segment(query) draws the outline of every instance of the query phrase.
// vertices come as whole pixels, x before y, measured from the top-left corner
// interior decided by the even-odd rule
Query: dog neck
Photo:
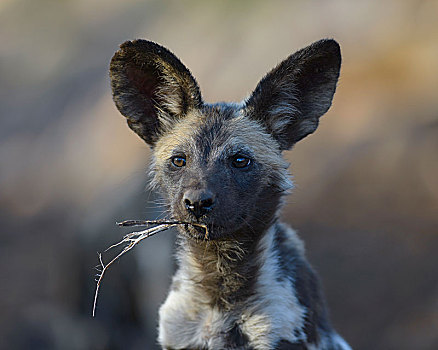
[[[266,233],[272,225],[257,234],[253,233],[239,236],[249,238],[238,240],[234,239],[226,240],[200,241],[181,235],[179,241],[178,256],[181,270],[185,278],[190,281],[199,294],[199,301],[224,310],[229,310],[235,305],[245,300],[254,293],[255,285],[260,267],[263,262],[261,258],[262,253],[260,243]]]

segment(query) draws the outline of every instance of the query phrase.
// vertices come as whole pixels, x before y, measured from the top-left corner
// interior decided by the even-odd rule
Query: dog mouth
[[[190,238],[197,240],[209,241],[213,238],[211,225],[199,222],[190,222],[179,227],[180,231],[183,231],[183,234],[187,235]]]
[[[188,223],[180,226],[179,229],[185,235],[192,239],[199,241],[206,241],[219,240],[224,237],[225,228],[220,226],[208,223],[198,222],[188,222]]]
[[[226,221],[223,217],[218,217],[209,213],[200,217],[196,217],[178,207],[170,211],[173,212],[172,218],[178,220],[187,224],[178,226],[178,231],[184,236],[197,241],[211,241],[228,240],[232,237],[239,236],[240,231],[245,230],[246,223],[248,220],[246,215],[242,215],[242,213],[226,213],[229,215],[222,215],[227,217]]]
[[[229,220],[215,220],[215,218],[208,216],[201,217],[198,219],[184,215],[172,215],[175,219],[185,223],[186,224],[178,226],[178,230],[183,235],[191,239],[199,241],[213,241],[228,240],[232,237],[236,237],[244,230],[246,221],[247,221],[245,217],[241,218],[240,215],[238,221],[236,217],[230,218],[229,216]]]
[[[202,224],[191,224],[189,225],[184,225],[184,231],[189,234],[190,237],[195,239],[198,240],[202,240],[207,241],[211,239],[211,230],[208,225]]]

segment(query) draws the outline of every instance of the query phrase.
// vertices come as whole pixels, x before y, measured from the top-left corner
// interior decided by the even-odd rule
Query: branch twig
[[[141,226],[158,225],[153,227],[140,231],[130,233],[124,236],[121,241],[112,245],[105,250],[106,253],[109,250],[125,243],[126,244],[120,253],[115,256],[110,262],[105,265],[102,258],[102,254],[98,253],[100,265],[102,269],[98,275],[98,279],[96,281],[96,287],[93,305],[92,315],[94,318],[96,309],[98,293],[104,274],[111,265],[123,255],[132,249],[136,245],[143,240],[154,235],[159,232],[167,230],[172,227],[179,225],[189,225],[202,228],[205,230],[205,239],[208,239],[208,233],[207,226],[202,224],[192,223],[180,221],[170,221],[158,220],[154,221],[134,220],[128,220],[117,223],[120,226]]]

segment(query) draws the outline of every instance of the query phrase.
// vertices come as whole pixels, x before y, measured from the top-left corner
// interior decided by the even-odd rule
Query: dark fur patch
[[[226,343],[227,349],[240,349],[243,347],[248,350],[252,350],[253,349],[248,347],[248,340],[247,336],[243,334],[238,324],[235,324],[233,328],[227,333],[226,338]]]
[[[277,350],[308,350],[308,348],[305,344],[301,343],[292,343],[286,340],[280,340],[277,344],[274,349]]]
[[[205,161],[208,159],[213,147],[226,143],[231,131],[226,129],[226,122],[234,117],[235,117],[235,109],[229,106],[221,104],[211,105],[207,104],[202,107],[202,115],[206,116],[202,123],[197,127],[194,139],[198,155]]]

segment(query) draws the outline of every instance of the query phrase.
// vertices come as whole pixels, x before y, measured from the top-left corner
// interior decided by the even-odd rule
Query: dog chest
[[[279,258],[274,246],[274,231],[273,227],[260,242],[259,250],[261,263],[253,295],[247,299],[234,305],[228,310],[222,310],[218,307],[212,306],[207,294],[203,292],[202,286],[192,280],[187,270],[182,265],[174,278],[173,287],[160,310],[160,332],[159,339],[161,344],[170,348],[195,348],[218,349],[223,348],[234,349],[273,349],[279,341],[286,340],[292,343],[296,343],[304,341],[306,337],[303,331],[306,311],[297,299],[292,280],[279,278]]]

